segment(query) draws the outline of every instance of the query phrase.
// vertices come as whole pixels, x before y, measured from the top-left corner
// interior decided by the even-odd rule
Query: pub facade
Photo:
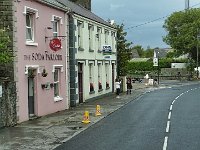
[[[67,30],[68,17],[67,15],[68,9],[54,0],[48,0],[50,1],[42,0],[29,1],[23,0],[18,0],[13,2],[16,11],[14,14],[14,37],[15,61],[14,65],[15,71],[15,78],[17,90],[17,102],[16,106],[17,116],[17,121],[22,122],[37,117],[57,112],[68,108],[68,87],[66,81],[68,80],[67,59],[68,53],[67,55],[68,44]]]

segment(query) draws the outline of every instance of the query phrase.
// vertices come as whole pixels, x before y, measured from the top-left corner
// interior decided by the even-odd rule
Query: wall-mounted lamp
[[[54,28],[50,27],[47,27],[47,29],[49,29],[50,30]]]

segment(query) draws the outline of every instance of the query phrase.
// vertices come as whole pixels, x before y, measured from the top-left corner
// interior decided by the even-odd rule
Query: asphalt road
[[[83,149],[88,150],[200,150],[200,118],[199,120],[200,113],[200,85],[189,85],[187,86],[176,87],[148,92],[136,100],[132,101],[120,109],[76,136],[62,145],[56,148],[56,150],[79,150]]]

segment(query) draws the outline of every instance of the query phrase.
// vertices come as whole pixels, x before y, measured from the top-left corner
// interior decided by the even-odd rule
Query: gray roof
[[[63,5],[58,2],[56,1],[58,0],[36,0],[39,2],[50,6],[55,8],[60,9],[64,11],[68,11],[70,9],[68,8],[67,7]]]
[[[78,5],[74,3],[67,0],[56,0],[56,1],[61,3],[67,7],[71,9],[72,12],[79,15],[92,20],[97,22],[108,26],[114,28],[114,26],[113,26],[108,22],[107,22],[93,13],[87,9],[80,5]]]

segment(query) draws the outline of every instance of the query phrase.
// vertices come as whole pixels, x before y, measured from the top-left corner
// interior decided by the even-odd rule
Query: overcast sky
[[[128,30],[124,30],[129,34],[125,37],[129,42],[133,42],[133,46],[136,45],[142,45],[146,49],[148,45],[152,48],[158,47],[161,48],[165,48],[170,47],[162,41],[162,37],[166,35],[165,31],[162,27],[166,18],[167,17],[164,16],[168,16],[176,11],[185,10],[185,0],[150,0],[152,1],[146,0],[92,0],[92,11],[97,15],[105,20],[109,19],[114,20],[118,24],[124,23],[125,29],[129,28]],[[190,7],[200,7],[200,0],[190,0]],[[164,17],[164,18],[159,20],[139,27],[134,27],[157,19]]]

